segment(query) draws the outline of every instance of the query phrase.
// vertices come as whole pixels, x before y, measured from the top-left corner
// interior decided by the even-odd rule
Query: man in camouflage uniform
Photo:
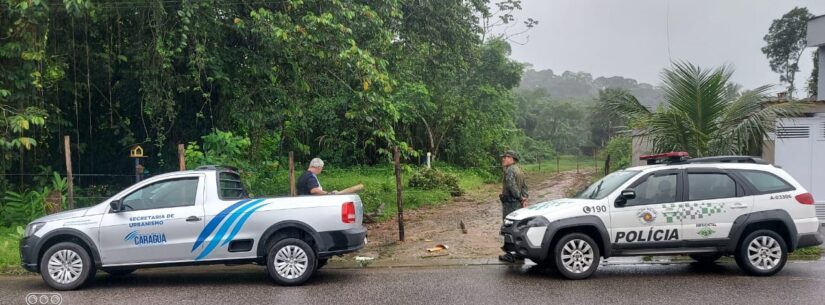
[[[524,173],[518,165],[519,157],[515,151],[509,150],[500,156],[502,165],[504,168],[504,173],[502,193],[500,195],[500,200],[502,203],[502,219],[504,219],[507,215],[520,208],[526,207],[528,198],[528,191]],[[498,257],[501,261],[514,262],[515,258],[510,253],[506,253]]]

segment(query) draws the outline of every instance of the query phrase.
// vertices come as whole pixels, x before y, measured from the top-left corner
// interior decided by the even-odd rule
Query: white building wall
[[[814,196],[816,203],[817,215],[821,221],[825,221],[825,116],[807,118],[787,118],[781,120],[773,137],[775,142],[775,157],[774,164],[780,166],[785,170]]]

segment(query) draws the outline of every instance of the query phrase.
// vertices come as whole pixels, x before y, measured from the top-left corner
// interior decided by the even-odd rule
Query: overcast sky
[[[533,64],[536,70],[551,69],[558,74],[566,70],[587,72],[595,76],[622,76],[653,84],[660,84],[660,71],[669,65],[670,60],[686,60],[704,67],[716,66],[727,63],[737,68],[732,80],[748,88],[769,84],[779,84],[779,76],[770,70],[768,61],[760,49],[766,44],[763,39],[772,21],[796,6],[805,7],[816,16],[825,14],[825,0],[589,0],[523,0],[523,10],[517,14],[520,19],[531,17],[539,20],[540,24],[527,34],[530,38],[525,45],[514,44],[512,57],[519,61]],[[810,48],[802,57],[796,83],[798,88],[804,88],[811,71],[812,62]],[[518,37],[517,41],[528,37]]]

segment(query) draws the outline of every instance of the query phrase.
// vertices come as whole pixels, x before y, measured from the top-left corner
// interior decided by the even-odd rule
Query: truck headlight
[[[542,216],[536,216],[538,217],[534,217],[523,219],[525,220],[520,221],[517,227],[518,230],[522,230],[526,228],[537,227],[545,227],[549,225],[550,221],[546,218]]]
[[[24,237],[28,237],[32,235],[45,225],[45,223],[43,222],[34,222],[27,225],[24,235]]]

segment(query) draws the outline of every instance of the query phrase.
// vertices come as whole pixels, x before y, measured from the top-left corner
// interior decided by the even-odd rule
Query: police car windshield
[[[574,198],[585,199],[601,199],[613,192],[618,187],[640,172],[638,171],[633,171],[624,170],[620,171],[617,171],[606,176],[592,184],[575,196]]]

